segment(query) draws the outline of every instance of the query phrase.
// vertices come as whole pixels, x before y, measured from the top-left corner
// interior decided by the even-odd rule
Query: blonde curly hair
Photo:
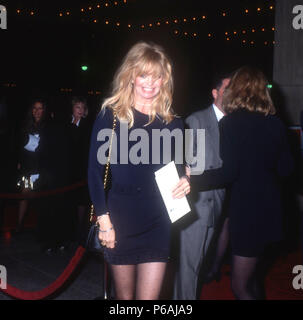
[[[171,108],[173,92],[173,86],[172,67],[170,62],[163,49],[159,46],[151,43],[139,42],[131,48],[123,60],[114,77],[111,95],[103,102],[101,110],[108,107],[115,111],[119,120],[128,121],[130,129],[134,123],[133,106],[134,108],[134,95],[133,84],[136,77],[144,74],[151,75],[156,78],[161,76],[163,81],[159,93],[152,104],[147,125],[154,121],[157,114],[161,116],[166,123],[171,122],[175,116],[174,115]]]

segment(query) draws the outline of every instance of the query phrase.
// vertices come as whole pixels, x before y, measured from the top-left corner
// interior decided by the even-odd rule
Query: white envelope
[[[179,181],[179,177],[174,161],[172,161],[160,169],[155,172],[155,178],[161,194],[167,210],[172,223],[176,221],[182,217],[186,214],[191,211],[190,207],[187,200],[186,196],[179,199],[173,199],[172,195],[172,191]]]

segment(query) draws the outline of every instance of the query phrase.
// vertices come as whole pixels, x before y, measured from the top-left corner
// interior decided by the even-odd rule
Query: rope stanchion
[[[29,191],[24,193],[18,192],[20,193],[4,193],[0,194],[0,199],[29,199],[38,198],[55,195],[57,194],[66,192],[71,191],[86,185],[87,184],[87,180],[83,180],[85,181],[78,182],[74,184],[68,186],[62,187],[56,189],[43,191]]]
[[[86,249],[81,246],[79,246],[76,251],[74,256],[70,261],[68,265],[58,278],[51,284],[47,287],[41,290],[35,291],[25,291],[14,287],[8,284],[6,289],[0,288],[4,293],[17,299],[24,300],[41,300],[46,298],[56,292],[68,279],[76,268],[80,262],[85,253]]]
[[[17,299],[24,300],[41,300],[46,298],[50,296],[56,292],[67,281],[74,271],[80,262],[86,251],[85,247],[79,246],[76,251],[74,255],[65,269],[57,279],[51,284],[47,287],[41,290],[35,291],[25,291],[12,286],[8,284],[6,289],[0,288],[1,291],[10,296]],[[31,199],[45,197],[67,192],[71,191],[86,185],[88,180],[84,180],[75,184],[51,190],[43,191],[31,191],[23,193],[4,193],[0,194],[0,199]]]

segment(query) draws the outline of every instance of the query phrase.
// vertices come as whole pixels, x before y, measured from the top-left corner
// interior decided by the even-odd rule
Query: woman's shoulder
[[[282,120],[275,114],[274,115],[270,115],[266,116],[267,123],[265,124],[268,126],[275,127],[276,129],[277,130],[282,131],[286,131],[286,127]]]
[[[240,109],[232,112],[226,115],[220,120],[219,125],[220,130],[224,131],[225,132],[231,132],[238,133],[239,131],[245,133],[243,132],[249,131],[249,129],[259,123],[265,116],[260,114],[258,114],[244,110]]]
[[[101,119],[107,117],[108,117],[113,114],[112,109],[109,107],[103,107],[105,108],[101,108],[101,109],[97,115],[97,118]]]
[[[266,115],[262,113],[258,112],[250,112],[246,110],[238,110],[231,113],[222,118],[220,122],[220,126],[225,129],[233,131],[239,128],[243,131],[247,131],[251,128],[258,126],[258,128],[270,128],[275,131],[285,131],[286,128],[284,124],[281,120],[277,115]]]
[[[231,123],[233,124],[238,122],[243,123],[250,122],[248,123],[255,122],[265,121],[264,120],[266,116],[263,114],[259,112],[252,112],[245,109],[239,109],[237,110],[232,112],[223,117],[221,121],[220,122],[228,124]]]
[[[113,119],[113,113],[111,108],[107,107],[103,108],[102,108],[98,114],[97,114],[95,122],[95,125],[106,125],[110,123],[112,123]]]
[[[240,109],[234,110],[234,111],[227,114],[224,118],[228,120],[229,121],[236,121],[236,119],[242,118],[253,117],[257,114],[256,113],[248,111],[248,110],[242,108]]]
[[[178,128],[183,129],[184,127],[184,121],[182,117],[175,115],[173,119],[169,124],[169,127],[172,129]]]

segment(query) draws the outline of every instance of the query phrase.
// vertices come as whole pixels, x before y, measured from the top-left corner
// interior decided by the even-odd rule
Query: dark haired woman
[[[223,166],[219,169],[206,171],[200,176],[191,176],[191,186],[200,190],[206,190],[225,186],[230,189],[230,200],[228,209],[232,256],[232,289],[237,299],[261,299],[256,273],[257,267],[266,248],[271,244],[282,240],[282,201],[281,186],[283,179],[292,173],[293,161],[288,146],[285,127],[275,115],[275,109],[268,91],[266,78],[261,71],[244,66],[235,73],[225,91],[222,104],[227,115],[219,122],[220,136],[220,150]]]
[[[46,121],[46,105],[40,100],[35,100],[32,105],[23,132],[23,146],[20,164],[20,168],[22,175],[28,177],[34,189],[43,191],[55,190],[68,184],[69,172],[68,143],[66,133],[61,125],[57,124],[53,121]],[[41,245],[41,249],[49,254],[58,248],[64,248],[65,242],[69,239],[70,225],[70,219],[66,201],[67,195],[64,193],[56,193],[55,195],[34,199],[38,209],[38,217],[36,234]],[[19,213],[19,230],[28,205],[28,200],[22,200],[20,204]],[[25,187],[22,192],[27,192],[31,189]]]
[[[39,99],[33,101],[27,115],[24,126],[21,133],[21,148],[19,158],[18,169],[20,172],[20,176],[25,177],[29,180],[29,186],[22,186],[22,191],[23,193],[27,192],[30,188],[30,184],[34,185],[35,181],[39,178],[39,154],[38,149],[40,142],[41,134],[46,124],[46,107],[45,103],[41,100],[37,100]],[[23,222],[28,206],[28,200],[21,200],[19,204],[18,217],[18,224],[16,230],[18,234],[21,230]]]

